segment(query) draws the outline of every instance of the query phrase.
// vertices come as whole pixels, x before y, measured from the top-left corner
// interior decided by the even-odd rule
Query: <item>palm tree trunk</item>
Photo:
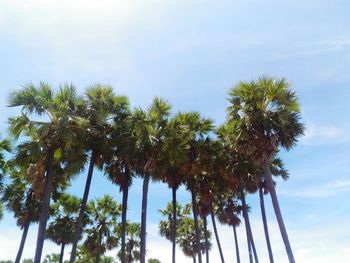
[[[245,197],[243,192],[241,189],[241,197],[242,205],[243,215],[245,223],[246,233],[248,249],[249,258],[249,262],[252,263],[253,263],[253,258],[251,246],[249,230],[249,223],[248,225],[249,220],[248,216],[246,203],[245,201]]]
[[[209,246],[207,228],[207,218],[206,214],[203,218],[204,228],[205,245],[206,259],[206,263],[209,263]]]
[[[198,262],[201,263],[202,263],[202,259],[200,241],[200,235],[198,219],[198,211],[196,199],[196,192],[194,187],[191,188],[192,204],[193,212],[195,227],[195,231],[196,241],[195,252],[198,256]]]
[[[50,201],[51,197],[52,187],[54,176],[52,172],[53,165],[53,161],[55,149],[49,149],[47,153],[46,166],[46,174],[43,197],[41,208],[41,212],[39,222],[38,232],[37,237],[36,250],[35,252],[34,263],[40,263],[41,261],[42,252],[45,238],[45,234],[49,213]]]
[[[128,193],[129,189],[127,185],[124,190],[123,188],[122,206],[122,217],[121,236],[121,262],[124,263],[125,263],[125,252],[126,234],[126,227],[127,211]]]
[[[83,197],[79,214],[77,221],[76,229],[74,235],[72,246],[70,261],[70,263],[74,263],[76,255],[77,245],[79,240],[81,236],[82,227],[84,214],[85,214],[91,183],[93,173],[95,158],[95,153],[96,152],[92,151],[90,159],[89,167],[85,186]]]
[[[64,254],[65,247],[65,243],[62,243],[61,245],[61,249],[59,263],[62,263],[63,262]]]
[[[23,251],[27,236],[30,224],[30,222],[28,219],[23,229],[21,240],[19,248],[15,261],[15,263],[20,263],[20,262],[22,255]]]
[[[141,238],[140,251],[141,255],[140,262],[142,263],[146,263],[146,229],[147,209],[147,205],[148,189],[149,185],[150,177],[148,173],[146,173],[143,181],[143,185],[142,202],[141,222]]]
[[[274,263],[273,255],[270,241],[268,228],[266,215],[264,201],[264,197],[262,184],[260,184],[259,189],[260,206],[261,208],[262,217],[264,229],[264,231],[266,242],[269,255],[270,263]]]
[[[238,243],[238,239],[237,234],[236,227],[234,224],[233,228],[234,236],[235,243],[236,257],[237,263],[240,263],[240,256]]]
[[[176,194],[177,188],[178,187],[174,186],[172,188],[172,206],[173,210],[172,231],[172,262],[175,263],[176,261],[176,238],[177,220],[177,210],[176,203],[177,205]]]
[[[291,246],[289,240],[285,225],[283,219],[278,200],[271,174],[270,166],[270,162],[263,165],[264,173],[267,188],[270,194],[276,217],[279,227],[281,234],[290,263],[295,263],[295,261]]]
[[[213,226],[215,236],[217,244],[218,247],[221,260],[222,263],[226,263],[225,262],[222,249],[221,246],[219,237],[217,229],[215,216],[212,210],[211,211],[211,218]]]
[[[248,227],[249,242],[252,249],[255,263],[259,263],[259,262],[256,249],[254,240],[250,223],[248,211],[246,203],[245,196],[243,192],[241,192],[242,198],[242,202],[244,202],[243,208],[243,212],[245,212],[246,216],[246,223]]]

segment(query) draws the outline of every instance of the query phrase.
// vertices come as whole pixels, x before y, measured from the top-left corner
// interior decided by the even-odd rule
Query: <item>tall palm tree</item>
[[[58,160],[60,153],[75,145],[79,138],[79,134],[86,128],[85,120],[76,115],[76,106],[80,100],[73,85],[63,85],[56,94],[48,83],[40,83],[37,87],[32,84],[25,85],[22,89],[15,91],[10,94],[9,106],[14,107],[18,106],[22,108],[22,115],[18,117],[10,118],[10,131],[14,137],[25,136],[36,134],[37,139],[41,145],[44,157],[34,163],[32,167],[40,178],[44,178],[43,193],[37,240],[34,263],[40,263],[45,236],[45,231],[48,218],[53,181],[54,181],[53,165],[55,161],[55,156]],[[29,118],[37,116],[44,121],[39,121]]]
[[[171,107],[166,101],[156,97],[153,101],[147,112],[146,112],[139,108],[134,111],[132,117],[132,130],[137,138],[136,145],[138,164],[135,171],[143,176],[142,204],[141,219],[141,263],[145,263],[146,251],[146,229],[147,207],[148,188],[150,179],[158,165],[158,161],[162,155],[165,142],[165,136],[167,132],[168,119],[169,119]]]
[[[59,263],[63,263],[64,252],[65,246],[73,242],[73,236],[76,225],[76,221],[78,213],[80,206],[81,200],[75,196],[71,196],[67,194],[63,194],[60,198],[56,204],[54,217],[53,221],[49,225],[46,234],[47,238],[51,240],[57,244],[61,246],[60,256],[59,259]]]
[[[122,207],[121,238],[121,248],[120,252],[121,254],[120,258],[122,263],[125,263],[126,257],[125,255],[126,251],[126,238],[127,216],[128,193],[131,186],[134,173],[133,169],[135,160],[135,155],[136,139],[131,128],[131,118],[130,111],[127,104],[122,108],[121,106],[119,113],[114,116],[112,127],[110,134],[110,143],[112,151],[111,151],[109,156],[106,156],[105,173],[110,181],[114,184],[118,185],[120,190],[122,193]]]
[[[75,232],[71,253],[70,262],[73,263],[75,259],[77,244],[81,234],[83,216],[85,212],[89,194],[94,168],[95,166],[102,168],[105,161],[106,152],[110,151],[110,146],[107,140],[111,129],[111,123],[110,119],[123,110],[128,103],[128,99],[124,96],[116,96],[112,87],[97,84],[87,89],[84,99],[84,103],[79,112],[81,116],[88,120],[88,129],[86,129],[84,136],[84,146],[90,154],[89,166],[80,210]]]
[[[221,158],[225,159],[228,170],[228,175],[226,170],[222,172],[222,173],[227,185],[233,193],[237,195],[241,201],[242,205],[242,212],[245,224],[246,231],[249,262],[253,263],[253,255],[256,262],[258,262],[258,257],[253,236],[249,218],[248,207],[246,203],[246,193],[253,193],[257,191],[258,183],[260,178],[256,172],[257,166],[252,164],[246,157],[239,153],[232,142],[236,139],[235,135],[232,131],[232,123],[227,123],[219,127],[217,131],[221,146]]]
[[[120,215],[121,211],[121,207],[110,195],[105,195],[103,198],[90,201],[88,211],[89,209],[89,223],[86,228],[86,238],[83,244],[87,250],[90,255],[94,258],[94,263],[99,263],[102,255],[108,250],[110,250],[118,246],[119,242],[119,233],[117,220]]]
[[[198,219],[198,210],[196,198],[197,197],[197,193],[196,176],[201,172],[201,168],[200,163],[198,152],[198,148],[201,144],[207,138],[209,133],[213,130],[213,125],[211,120],[203,117],[197,112],[189,112],[187,113],[178,113],[176,117],[178,122],[184,129],[184,137],[186,140],[185,142],[188,148],[188,152],[187,159],[185,164],[181,166],[181,171],[184,175],[186,186],[191,193],[193,216],[194,214],[194,220],[196,236],[196,250],[198,257],[199,263],[202,263],[202,256],[200,252],[200,233]]]
[[[281,234],[290,263],[295,263],[294,257],[280,208],[274,184],[272,179],[270,165],[277,150],[281,147],[287,150],[291,149],[296,143],[299,137],[303,135],[304,130],[304,126],[301,122],[299,106],[296,94],[290,87],[290,83],[284,78],[280,79],[268,77],[263,77],[253,81],[238,83],[230,92],[229,120],[232,122],[236,136],[235,144],[238,151],[250,157],[252,161],[262,166],[267,188],[270,194]]]
[[[185,129],[177,115],[169,120],[164,138],[164,143],[162,155],[158,162],[157,168],[153,174],[153,178],[161,181],[167,184],[172,191],[172,213],[171,228],[172,256],[172,262],[176,263],[176,236],[178,223],[177,214],[177,191],[180,186],[184,182],[187,175],[181,172],[181,167],[185,164],[187,157],[187,147],[185,135],[186,134]]]

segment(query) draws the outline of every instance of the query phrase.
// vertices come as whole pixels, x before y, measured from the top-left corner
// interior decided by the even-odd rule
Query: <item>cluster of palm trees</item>
[[[272,202],[289,261],[295,262],[279,205],[272,175],[287,178],[288,174],[278,156],[280,147],[287,149],[292,148],[303,133],[304,127],[301,122],[298,101],[295,93],[285,79],[264,77],[249,82],[240,82],[230,90],[226,122],[218,127],[214,126],[213,121],[196,112],[180,112],[172,115],[170,104],[157,96],[147,109],[138,108],[131,110],[127,97],[115,94],[111,87],[98,84],[88,88],[83,95],[78,94],[74,85],[63,85],[55,92],[49,84],[43,82],[38,85],[28,84],[10,94],[9,107],[20,107],[21,115],[9,118],[9,133],[17,142],[11,159],[1,162],[2,172],[10,174],[13,186],[2,188],[4,205],[13,211],[20,211],[15,216],[25,238],[30,222],[39,222],[34,263],[41,263],[43,246],[47,233],[60,231],[47,224],[51,214],[55,221],[69,220],[71,213],[76,213],[75,220],[71,224],[73,230],[67,238],[72,245],[70,263],[76,262],[78,243],[84,231],[86,248],[90,251],[98,250],[93,244],[89,247],[89,239],[94,240],[99,238],[89,232],[86,216],[94,205],[88,204],[91,181],[95,168],[101,170],[111,182],[117,186],[122,193],[122,205],[115,205],[106,215],[112,222],[121,214],[120,228],[104,234],[104,242],[111,242],[107,247],[114,247],[119,241],[115,239],[116,230],[120,234],[120,259],[122,263],[128,262],[128,250],[127,215],[128,193],[135,176],[143,178],[139,254],[140,263],[146,263],[146,231],[148,186],[151,180],[166,183],[172,192],[171,217],[167,237],[172,243],[172,263],[175,259],[176,244],[188,243],[188,238],[178,238],[184,224],[193,224],[193,239],[190,243],[191,256],[202,263],[202,252],[206,253],[206,259],[209,263],[210,234],[207,230],[207,216],[211,216],[222,263],[224,259],[216,229],[215,217],[222,223],[232,226],[235,234],[237,262],[240,262],[236,232],[242,213],[245,224],[250,263],[259,261],[249,220],[246,194],[259,191],[265,232],[271,263],[273,256],[269,239],[263,199],[264,194],[270,194]],[[74,177],[83,172],[87,168],[86,183],[82,199],[68,200],[74,204],[74,209],[65,211],[64,216],[52,211],[51,199],[55,203],[60,199]],[[176,194],[178,189],[183,184],[191,194],[192,223],[178,218]],[[11,151],[5,139],[0,145],[2,151]],[[10,192],[18,187],[23,194],[17,197]],[[95,203],[95,212],[100,214],[102,209]],[[96,255],[97,262],[104,252],[99,250]],[[16,205],[25,208],[16,210]],[[5,156],[1,155],[1,160],[5,160]]]

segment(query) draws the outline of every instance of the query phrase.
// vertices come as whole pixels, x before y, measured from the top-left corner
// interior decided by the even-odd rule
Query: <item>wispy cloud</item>
[[[317,186],[310,187],[295,191],[287,190],[289,191],[280,191],[279,194],[287,196],[295,197],[308,198],[324,198],[332,196],[340,195],[342,194],[350,191],[350,180],[344,180],[342,181],[338,181],[330,182]]]
[[[344,38],[342,39],[334,39],[332,40],[304,43],[289,45],[289,48],[282,53],[276,55],[276,59],[281,59],[303,57],[307,57],[330,53],[330,52],[349,51],[350,49],[350,39]]]
[[[346,142],[350,140],[350,134],[345,130],[336,126],[332,125],[320,125],[318,126],[310,124],[312,125],[308,125],[306,131],[305,135],[301,140],[302,143],[307,144],[335,144],[342,143]]]

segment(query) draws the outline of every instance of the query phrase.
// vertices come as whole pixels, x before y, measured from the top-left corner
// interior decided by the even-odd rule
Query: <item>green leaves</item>
[[[230,98],[229,100],[231,104],[228,108],[229,115],[228,119],[231,125],[236,138],[234,143],[239,151],[253,157],[255,161],[269,160],[279,146],[289,149],[294,146],[298,138],[303,135],[304,127],[300,120],[299,106],[295,92],[291,90],[289,82],[284,78],[278,79],[267,77],[262,77],[254,81],[248,82],[241,82],[230,91]]]

